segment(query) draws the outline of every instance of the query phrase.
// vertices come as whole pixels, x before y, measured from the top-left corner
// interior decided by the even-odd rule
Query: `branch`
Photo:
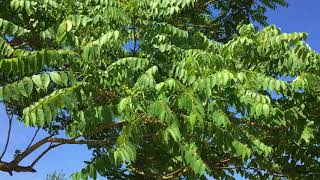
[[[76,139],[82,136],[78,136],[70,139],[58,138],[51,138],[56,134],[53,134],[39,141],[32,145],[33,142],[37,134],[38,130],[37,130],[31,141],[31,142],[25,151],[20,154],[19,154],[10,162],[2,162],[0,159],[0,171],[8,172],[11,176],[13,171],[14,172],[35,172],[37,171],[33,168],[40,159],[51,150],[64,144],[86,144],[90,145],[105,144],[111,144],[115,142],[100,140],[88,140],[82,139],[78,140]],[[19,163],[28,156],[39,148],[46,143],[51,143],[48,148],[41,153],[31,164],[30,166],[20,166]],[[120,121],[122,122],[118,122],[111,124],[105,124],[98,127],[87,133],[84,134],[88,136],[97,134],[102,132],[106,129],[116,127],[122,125],[126,123],[126,121]],[[51,145],[54,143],[58,143],[59,144]]]
[[[12,162],[12,163],[17,164],[30,154],[43,145],[49,142],[54,142],[66,144],[88,144],[86,143],[93,144],[100,144],[103,142],[101,141],[99,142],[95,140],[88,141],[84,140],[80,140],[76,141],[75,139],[79,138],[79,136],[72,139],[53,138],[50,138],[54,135],[52,135],[39,141],[27,149],[16,157]],[[99,133],[104,130],[108,128],[116,127],[117,126],[126,123],[125,121],[121,121],[116,123],[110,124],[108,124],[100,126],[93,130],[89,133],[86,135],[93,135]]]
[[[216,169],[220,167],[224,167],[225,165],[229,163],[233,163],[234,162],[230,162],[236,160],[239,158],[235,157],[226,157],[226,159],[223,159],[217,162],[217,161],[212,159],[208,157],[207,157],[203,159],[205,160],[205,162],[209,168],[214,169]],[[221,155],[219,156],[218,154],[219,157],[224,158],[220,156],[223,156]]]
[[[12,176],[12,173],[13,171],[18,172],[35,172],[37,171],[30,166],[25,166],[13,165],[13,164],[0,161],[0,171],[7,172]]]
[[[209,1],[207,2],[200,7],[201,8],[207,7],[209,4],[214,3],[211,1]]]
[[[44,151],[34,160],[30,166],[33,167],[44,155],[50,151],[50,150],[65,144],[92,144],[90,145],[99,144],[106,144],[111,142],[99,140],[78,140],[72,139],[54,138],[49,138],[48,137],[47,142],[51,142],[51,143],[48,148]],[[52,145],[52,143],[60,143],[58,144]]]
[[[111,124],[104,124],[90,131],[91,132],[84,133],[85,136],[90,136],[100,133],[106,129],[114,128],[115,127],[126,124],[128,122],[124,121],[118,121],[120,122],[116,122]],[[76,138],[80,137],[81,136],[77,136]]]
[[[70,144],[86,144],[91,145],[104,144],[108,144],[112,143],[112,142],[101,140],[79,140],[71,139],[55,138],[50,138],[46,141],[49,142],[53,143]]]
[[[249,167],[235,166],[233,167],[218,167],[215,169],[232,169],[230,170],[235,169],[249,170],[258,171],[265,171],[273,175],[273,176],[282,177],[287,177],[287,176],[281,173],[269,171],[269,170],[261,168]]]
[[[48,139],[52,137],[52,135],[39,141],[33,145],[31,146],[23,152],[21,154],[17,155],[15,159],[12,161],[10,162],[17,165],[19,163],[26,157],[36,150],[40,147],[48,142]]]
[[[27,147],[26,149],[28,149],[32,144],[34,140],[37,135],[37,134],[40,129],[41,128],[38,128],[35,133],[31,141]]]
[[[56,138],[52,138],[55,134],[50,135],[50,136],[43,139],[32,145],[33,142],[39,130],[38,128],[26,150],[25,151],[18,155],[10,162],[2,162],[0,159],[0,171],[7,172],[12,176],[12,172],[35,172],[37,171],[33,168],[40,159],[51,150],[64,144],[89,144],[93,145],[98,144],[110,144],[114,142],[99,140],[84,140],[86,139],[76,140],[76,139],[80,137],[80,136],[70,139]],[[19,163],[29,155],[46,143],[51,143],[48,148],[41,153],[31,164],[30,166],[20,166]],[[105,124],[100,126],[85,134],[86,135],[88,136],[97,134],[103,132],[105,129],[112,128],[122,125],[126,123],[125,121],[120,121],[122,122],[118,122],[111,124]],[[57,143],[59,144],[52,145],[52,143]],[[12,120],[12,116],[10,117],[8,118]],[[11,130],[11,125],[9,125],[9,126]]]
[[[161,179],[170,179],[178,177],[184,174],[190,170],[189,168],[181,167],[181,168],[171,173],[161,177],[163,178]]]
[[[11,132],[12,126],[12,122],[13,116],[12,112],[10,115],[8,112],[7,106],[6,108],[6,112],[8,119],[9,122],[7,136],[6,143],[3,151],[0,157],[0,162],[1,160],[4,156],[7,150],[9,144]]]
[[[184,174],[190,170],[191,169],[184,167],[182,167],[177,170],[169,174],[163,176],[154,174],[146,174],[146,173],[135,168],[131,168],[131,170],[140,175],[151,178],[152,179],[170,179],[178,177]]]
[[[54,138],[49,138],[48,137],[47,142],[51,142],[51,143],[48,148],[44,151],[34,160],[30,166],[32,167],[47,153],[52,149],[60,146],[66,144],[92,144],[90,145],[99,144],[106,144],[111,142],[99,140],[78,140],[72,139]],[[58,144],[52,145],[52,143],[60,143]]]
[[[236,158],[237,157],[231,157],[231,158],[223,160],[218,163],[219,165],[223,165],[227,163]]]
[[[58,144],[52,145],[52,143],[51,143],[48,148],[44,151],[34,160],[30,166],[33,167],[34,167],[37,162],[47,153],[52,149],[60,146],[64,144]]]
[[[161,179],[161,176],[154,174],[148,174],[135,168],[131,168],[132,171],[142,176],[144,176],[150,179]]]
[[[260,124],[256,122],[248,121],[247,121],[244,119],[238,119],[234,117],[229,117],[232,121],[233,122],[237,123],[238,124],[245,124],[249,126],[258,128],[268,130],[274,130],[285,129],[288,127],[282,126],[269,126],[265,124]]]

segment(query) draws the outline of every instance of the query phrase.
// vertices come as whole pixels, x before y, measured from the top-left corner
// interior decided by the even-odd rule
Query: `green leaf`
[[[217,111],[219,110],[215,111],[214,112],[212,116],[213,123],[218,127],[227,127],[230,123],[230,122],[226,114],[221,111]]]
[[[269,105],[267,104],[263,104],[262,109],[263,115],[266,117],[269,115],[270,111]]]
[[[257,105],[256,103],[256,108],[255,112],[257,116],[258,116],[262,115],[264,111],[263,110],[263,104],[262,103],[258,103]]]
[[[136,153],[134,149],[133,151],[133,146],[132,145],[128,145],[124,147],[125,151],[127,152],[129,156],[128,160],[131,161],[135,161],[136,157]]]
[[[11,87],[9,84],[7,87],[6,85],[3,89],[3,97],[6,99],[10,99],[13,95],[11,88]]]
[[[232,142],[232,146],[234,147],[235,151],[235,153],[239,156],[241,156],[243,161],[246,159],[244,158],[249,158],[251,155],[251,151],[246,144],[242,144],[241,142],[235,140],[235,141]]]
[[[176,142],[179,142],[181,140],[181,136],[179,128],[176,124],[173,124],[167,129],[168,131]]]
[[[54,118],[52,112],[51,108],[48,106],[43,106],[43,113],[45,114],[44,119],[45,117],[45,123],[47,124],[51,123],[51,122],[53,119]]]
[[[119,102],[118,109],[119,113],[123,112],[126,108],[127,109],[132,106],[131,103],[131,98],[129,97],[128,97],[121,99],[121,101]]]
[[[256,138],[253,142],[253,144],[258,148],[258,152],[260,156],[262,152],[263,154],[264,152],[265,157],[266,156],[270,155],[273,149],[272,148],[272,147],[266,145],[259,140],[257,139]]]
[[[36,120],[37,118],[37,124],[40,126],[38,127],[43,127],[45,123],[45,116],[43,111],[40,107],[38,110],[37,108],[37,116]]]
[[[72,22],[69,20],[67,20],[66,23],[66,31],[69,32],[72,28]]]
[[[50,82],[50,76],[46,73],[44,73],[40,75],[41,81],[42,81],[42,85],[45,91],[46,90],[47,90],[48,87]]]
[[[21,82],[18,82],[16,87],[20,94],[21,94],[26,97],[28,97],[28,95],[26,89],[25,89],[23,81],[19,81]]]
[[[32,78],[33,82],[35,83],[37,87],[41,89],[46,91],[50,82],[50,79],[48,74],[44,73],[43,74],[37,75],[33,75]]]
[[[40,75],[34,75],[33,74],[32,79],[34,83],[35,84],[37,84],[35,85],[41,89],[44,89],[44,87],[42,83]]]
[[[31,78],[25,77],[22,79],[23,84],[27,97],[30,96],[31,92],[32,94],[33,87],[33,83]]]
[[[67,86],[68,84],[68,75],[64,72],[59,72],[60,77],[62,82],[64,86]]]
[[[314,137],[314,135],[315,129],[313,128],[314,122],[315,121],[309,121],[305,126],[304,131],[303,129],[300,140],[300,143],[302,139],[303,140],[308,144],[310,143],[310,139],[311,141]]]
[[[55,72],[51,72],[50,75],[50,76],[53,81],[54,82],[59,85],[61,86],[65,85],[63,83],[63,81],[59,73]]]
[[[121,151],[124,157],[124,159],[130,162],[131,160],[129,153],[125,150],[127,149],[122,148],[118,150]]]
[[[269,82],[268,87],[271,92],[274,91],[276,84],[277,81],[273,79],[272,78]]]
[[[178,103],[178,107],[185,110],[190,111],[192,108],[192,101],[189,97],[188,95],[184,95],[180,97],[179,96]]]
[[[191,128],[192,130],[195,125],[197,120],[197,115],[194,113],[193,113],[189,115],[189,120]]]
[[[279,80],[275,80],[275,90],[280,91],[281,85],[281,81]]]

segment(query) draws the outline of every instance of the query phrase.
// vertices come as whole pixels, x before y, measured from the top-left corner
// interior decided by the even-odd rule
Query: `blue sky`
[[[290,5],[289,8],[280,8],[273,12],[268,12],[269,22],[270,24],[274,24],[282,29],[283,32],[307,32],[309,35],[307,41],[312,48],[320,52],[320,25],[319,21],[320,15],[320,0],[289,0]],[[37,173],[16,173],[11,177],[6,173],[0,172],[0,180],[44,180],[46,175],[55,171],[62,171],[68,175],[81,169],[84,165],[83,161],[90,160],[90,154],[85,145],[66,145],[53,150],[44,157],[36,166]],[[6,156],[4,160],[9,160],[12,156],[16,148],[23,150],[29,142],[35,130],[34,128],[25,128],[23,124],[20,124],[16,121],[14,121],[11,142]],[[0,106],[0,153],[3,147],[7,129],[7,119],[1,103]],[[40,136],[44,136],[45,132],[40,132]],[[31,159],[26,159],[26,162]]]

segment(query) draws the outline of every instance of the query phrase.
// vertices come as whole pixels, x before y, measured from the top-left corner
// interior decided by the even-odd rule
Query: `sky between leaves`
[[[308,32],[308,37],[307,41],[312,48],[319,52],[320,52],[320,26],[319,22],[320,12],[320,0],[288,0],[290,5],[289,8],[280,8],[273,12],[267,14],[269,18],[268,20],[270,24],[274,24],[284,32]],[[88,151],[85,145],[66,145],[53,150],[44,157],[35,167],[38,173],[17,173],[11,177],[8,173],[0,172],[0,180],[45,180],[46,174],[56,171],[62,171],[68,176],[72,173],[80,170],[84,165],[83,161],[90,160],[90,151]],[[32,136],[36,129],[34,128],[25,128],[23,124],[14,121],[11,137],[11,142],[4,160],[10,160],[16,149],[24,150],[28,144]],[[6,135],[7,127],[8,124],[3,104],[0,104],[0,151],[2,152]],[[38,138],[45,136],[45,132],[39,132]],[[32,156],[23,162],[27,162],[35,156]],[[237,179],[243,179],[239,176],[236,176]],[[40,151],[44,149],[39,149]]]

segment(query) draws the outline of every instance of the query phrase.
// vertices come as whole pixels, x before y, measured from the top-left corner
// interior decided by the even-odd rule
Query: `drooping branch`
[[[4,149],[0,157],[0,162],[1,160],[4,156],[7,150],[9,144],[11,132],[12,126],[13,113],[9,114],[8,109],[6,106],[5,110],[7,115],[9,126],[8,124],[8,129],[6,141]]]

